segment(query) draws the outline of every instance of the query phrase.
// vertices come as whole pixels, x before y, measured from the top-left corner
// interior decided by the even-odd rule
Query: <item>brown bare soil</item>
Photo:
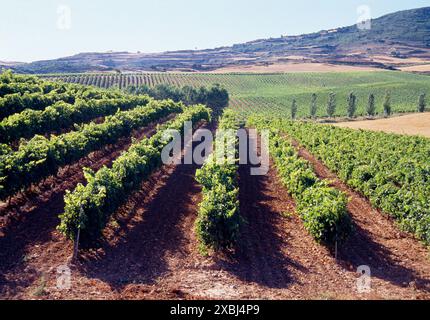
[[[340,265],[347,269],[355,270],[359,265],[367,265],[371,268],[372,276],[372,290],[380,297],[430,299],[430,251],[411,235],[401,231],[390,217],[373,208],[368,200],[350,188],[303,147],[298,147],[300,156],[309,161],[313,166],[315,171],[320,178],[331,180],[331,185],[346,193],[349,197],[348,211],[353,219],[354,231],[347,241],[339,247],[338,257]]]
[[[86,167],[97,170],[104,165],[108,165],[132,144],[132,138],[139,140],[145,137],[152,135],[158,123],[152,123],[146,127],[132,132],[131,136],[120,138],[116,144],[105,146],[101,149],[91,153],[87,156],[82,158],[75,163],[59,169],[56,176],[52,176],[41,182],[35,187],[29,188],[24,192],[14,195],[11,199],[10,204],[0,202],[0,228],[6,225],[11,217],[21,213],[28,212],[47,201],[52,197],[59,193],[63,193],[68,189],[73,189],[78,183],[84,181],[82,168]],[[163,122],[173,118],[174,114],[161,120]]]
[[[416,113],[405,115],[384,119],[342,122],[333,124],[335,126],[356,129],[379,131],[410,135],[418,135],[428,137],[430,137],[430,111],[425,113]]]
[[[96,249],[82,250],[80,261],[72,266],[72,288],[60,291],[56,287],[57,266],[68,264],[73,250],[71,243],[65,240],[55,229],[58,220],[57,216],[63,208],[62,197],[36,209],[32,214],[31,220],[23,221],[0,239],[0,252],[7,249],[0,266],[0,297],[8,299],[270,299],[312,299],[429,298],[426,287],[429,274],[428,264],[424,262],[425,249],[414,240],[398,231],[391,222],[379,214],[373,216],[364,204],[362,213],[354,211],[353,217],[359,227],[350,242],[339,248],[338,262],[330,250],[316,243],[304,228],[295,211],[294,201],[277,179],[276,171],[272,165],[268,174],[263,176],[250,176],[250,165],[241,165],[239,173],[241,215],[246,219],[241,235],[240,244],[235,251],[215,254],[205,257],[200,254],[194,229],[201,189],[194,179],[196,165],[172,165],[164,167],[152,175],[127,201],[118,211],[105,231],[103,240]],[[371,294],[358,294],[356,288],[356,266],[370,262],[374,275]]]
[[[131,145],[131,137],[126,137],[121,139],[114,145],[107,146],[100,150],[92,153],[66,168],[61,168],[56,177],[50,177],[36,187],[22,194],[13,197],[10,205],[3,203],[0,210],[0,294],[5,290],[17,291],[21,285],[36,275],[33,269],[20,269],[16,282],[8,289],[6,277],[8,270],[25,266],[26,262],[39,256],[40,243],[50,242],[53,246],[62,237],[54,230],[59,222],[58,215],[63,212],[64,204],[63,199],[66,190],[75,188],[78,183],[84,183],[83,168],[87,167],[97,171],[104,165],[108,166],[125,150]],[[138,140],[150,135],[155,131],[156,124],[154,123],[147,127],[133,132],[132,136]],[[62,253],[70,247],[68,243],[63,241],[57,249]],[[50,254],[51,249],[44,253]]]
[[[234,253],[219,254],[212,257],[203,257],[198,250],[198,242],[194,233],[194,224],[200,199],[200,188],[195,181],[194,174],[197,167],[189,165],[166,166],[153,175],[127,202],[118,212],[115,218],[105,232],[105,238],[98,249],[83,252],[81,261],[72,268],[72,288],[66,291],[56,290],[56,267],[67,263],[72,253],[72,245],[54,230],[55,223],[47,223],[47,219],[35,221],[34,226],[42,235],[35,238],[35,232],[29,234],[25,247],[21,252],[25,257],[6,258],[16,263],[3,269],[2,296],[6,298],[27,298],[62,299],[67,298],[90,299],[135,299],[258,298],[283,298],[306,297],[311,298],[340,297],[336,285],[341,281],[346,297],[351,285],[343,280],[342,272],[326,249],[314,243],[301,226],[297,218],[286,218],[282,213],[294,211],[294,203],[277,181],[273,169],[268,176],[254,177],[249,175],[249,166],[240,167],[241,211],[247,222],[244,228],[240,248]],[[13,237],[19,244],[26,235],[29,228],[15,231]],[[46,213],[52,220],[56,221],[55,208],[58,212],[63,208],[61,204]]]
[[[414,57],[403,58],[399,58],[391,56],[383,55],[374,55],[373,57],[372,55],[372,60],[376,62],[387,63],[387,62],[398,67],[402,67],[402,66],[415,64],[416,65],[422,64],[428,62],[428,60],[424,58]]]

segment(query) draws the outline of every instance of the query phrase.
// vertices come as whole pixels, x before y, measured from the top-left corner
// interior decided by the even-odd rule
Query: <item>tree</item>
[[[389,117],[391,114],[391,96],[389,92],[387,92],[385,96],[384,102],[383,105],[384,113],[384,117]]]
[[[348,106],[347,113],[349,118],[353,118],[355,116],[356,108],[356,99],[357,101],[356,95],[352,92],[351,92],[348,98]]]
[[[336,94],[332,92],[332,93],[329,94],[329,98],[327,106],[327,114],[329,117],[333,117],[335,113],[336,109]]]
[[[186,104],[186,105],[190,105],[194,104],[194,101],[196,101],[198,94],[197,90],[194,87],[190,86],[185,86],[183,87],[182,88],[182,93],[183,97],[182,102]],[[207,100],[205,99],[204,99],[205,101]]]
[[[228,107],[229,101],[229,94],[227,90],[218,84],[215,84],[209,88],[204,87],[194,88],[190,86],[184,86],[181,88],[166,84],[160,84],[153,87],[148,87],[147,85],[139,86],[130,86],[125,89],[126,93],[137,94],[146,94],[157,100],[171,99],[176,102],[182,101],[184,104],[189,105],[203,104],[213,109],[216,114],[219,114],[224,108]]]
[[[370,116],[374,116],[375,114],[376,109],[375,108],[375,97],[373,93],[372,92],[369,96],[368,100],[367,109],[367,115]]]
[[[296,99],[293,99],[292,103],[291,112],[291,117],[293,120],[296,119],[297,109],[297,104]]]
[[[225,108],[228,107],[229,101],[229,94],[227,90],[219,85],[220,84],[216,84],[211,87],[207,93],[207,105],[216,111],[221,111]]]
[[[418,109],[419,112],[424,112],[426,108],[426,94],[424,93],[419,96]]]
[[[310,112],[311,118],[315,119],[317,111],[317,97],[316,93],[313,93],[311,99]]]

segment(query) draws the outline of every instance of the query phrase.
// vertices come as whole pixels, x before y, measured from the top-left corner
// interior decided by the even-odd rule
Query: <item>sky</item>
[[[133,52],[159,52],[173,50],[211,48],[265,38],[308,33],[326,29],[355,24],[367,11],[357,11],[359,7],[366,5],[372,18],[400,10],[430,6],[430,0],[245,0],[82,0],[0,0],[0,61],[19,61],[26,62],[58,58],[84,52],[128,51]]]

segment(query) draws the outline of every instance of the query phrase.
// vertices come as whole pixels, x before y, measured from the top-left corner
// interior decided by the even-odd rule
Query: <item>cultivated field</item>
[[[329,125],[283,119],[272,105],[254,104],[260,114],[243,119],[237,111],[250,112],[233,103],[218,120],[212,118],[213,111],[202,105],[188,106],[168,100],[157,101],[145,95],[129,95],[121,92],[4,73],[0,77],[1,131],[0,159],[0,299],[369,299],[430,299],[430,211],[429,168],[430,140],[425,138],[339,128]],[[170,80],[177,85],[219,82],[236,90],[231,96],[257,91],[266,99],[270,92],[280,100],[282,90],[287,90],[286,98],[301,92],[305,96],[319,88],[320,95],[328,89],[339,88],[339,94],[351,90],[343,82],[347,81],[364,95],[371,89],[388,87],[408,94],[404,101],[415,101],[415,94],[429,85],[426,77],[385,72],[350,74],[342,79],[340,74],[270,75],[260,77],[240,75],[146,75],[148,81]],[[182,130],[186,121],[192,121],[194,129],[205,128],[224,139],[215,140],[215,151],[202,165],[162,164],[161,153],[170,141],[162,134],[169,130]],[[240,156],[235,130],[247,129],[246,143],[261,153],[259,137],[251,133],[250,128],[269,129],[270,168],[266,175],[250,175],[252,165],[226,161],[224,141],[231,142],[234,160]],[[357,286],[359,267],[365,265],[372,271],[370,292],[361,292]],[[70,288],[58,287],[58,279],[64,270],[70,270]],[[69,80],[92,79],[105,82],[113,76],[71,76]],[[117,79],[136,79],[144,79],[131,74]],[[187,157],[191,149],[184,149],[180,156]],[[224,135],[216,129],[230,129]]]
[[[139,86],[143,85],[154,86],[158,84],[171,84],[175,86],[189,85],[194,86],[207,86],[218,83],[224,86],[229,92],[231,96],[230,107],[243,115],[248,115],[255,112],[263,114],[274,114],[284,117],[290,117],[292,100],[296,98],[298,106],[297,117],[308,117],[312,94],[317,93],[317,116],[322,117],[327,116],[326,109],[329,92],[336,93],[337,108],[335,112],[336,116],[346,116],[347,98],[351,91],[357,95],[357,115],[365,115],[365,110],[369,94],[373,93],[375,97],[376,114],[382,114],[384,97],[388,91],[391,95],[392,112],[397,113],[417,111],[418,96],[422,93],[430,93],[430,77],[400,72],[373,72],[361,72],[319,73],[315,72],[279,74],[184,74],[166,73],[118,74],[104,74],[50,75],[49,79],[59,79],[67,82],[91,85],[107,88],[114,86],[122,88],[132,85]]]
[[[409,135],[418,135],[430,138],[430,113],[417,113],[400,116],[386,119],[366,120],[358,121],[352,121],[336,123],[333,125],[340,127],[345,127],[349,128],[358,129],[380,131],[402,134]]]

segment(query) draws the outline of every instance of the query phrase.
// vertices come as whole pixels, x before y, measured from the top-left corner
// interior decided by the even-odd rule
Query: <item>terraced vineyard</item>
[[[383,114],[383,103],[387,91],[391,94],[392,109],[393,113],[416,112],[419,95],[423,93],[430,95],[430,77],[399,72],[382,72],[311,73],[265,74],[217,74],[165,73],[111,74],[82,74],[48,75],[48,79],[57,79],[72,83],[77,83],[107,88],[113,87],[122,88],[133,85],[134,86],[168,84],[179,86],[189,85],[194,86],[209,86],[215,83],[219,83],[229,91],[231,98],[230,107],[244,115],[255,112],[290,117],[292,100],[296,99],[298,106],[297,117],[308,117],[310,113],[311,95],[317,93],[317,116],[325,118],[328,98],[330,92],[336,93],[337,108],[334,115],[346,117],[347,113],[348,97],[351,91],[357,96],[357,115],[365,115],[369,94],[374,93],[377,114]]]

